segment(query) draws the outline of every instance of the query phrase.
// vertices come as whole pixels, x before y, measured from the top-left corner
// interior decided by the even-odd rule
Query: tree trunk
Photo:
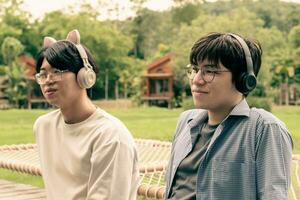
[[[108,83],[109,85],[108,80],[109,76],[108,71],[108,69],[106,69],[105,72],[105,99],[108,100]]]
[[[119,82],[117,79],[115,82],[115,98],[118,99],[119,99]]]
[[[125,82],[124,85],[124,97],[126,100],[128,95],[127,92],[127,82]]]
[[[285,94],[285,105],[289,105],[289,87],[287,83],[287,88]]]
[[[288,81],[286,81],[285,86],[285,105],[289,105],[289,88]]]

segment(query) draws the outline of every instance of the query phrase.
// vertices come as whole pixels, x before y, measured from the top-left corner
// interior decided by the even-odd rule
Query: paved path
[[[46,199],[44,189],[42,189],[29,185],[28,185],[17,183],[12,182],[0,179],[0,200],[44,200]]]

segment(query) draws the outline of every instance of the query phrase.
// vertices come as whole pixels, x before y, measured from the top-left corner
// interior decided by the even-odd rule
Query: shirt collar
[[[250,113],[250,109],[248,104],[245,98],[241,101],[235,106],[229,114],[228,116],[245,116],[249,117]]]
[[[250,113],[250,109],[248,104],[245,98],[236,105],[225,119],[226,119],[230,116],[244,116],[249,117]],[[189,120],[188,118],[188,123],[190,127],[194,127],[200,123],[206,120],[207,120],[208,116],[208,110],[198,109],[197,115],[190,116]]]
[[[188,119],[188,123],[190,127],[193,127],[200,124],[202,122],[208,119],[208,112],[207,110],[199,109],[198,110],[197,115],[192,116]]]

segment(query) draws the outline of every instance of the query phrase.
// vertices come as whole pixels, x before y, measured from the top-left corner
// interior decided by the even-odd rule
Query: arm
[[[256,168],[257,194],[257,199],[268,200],[287,200],[287,196],[290,182],[290,174],[292,159],[292,151],[293,145],[292,140],[287,130],[283,127],[278,124],[266,124],[258,138],[257,146],[256,151]]]
[[[94,146],[90,162],[91,162],[91,167],[89,180],[88,185],[88,190],[87,199],[92,200],[96,199],[109,200],[131,200],[136,198],[138,182],[137,154],[135,148],[128,145],[119,141],[114,140],[109,141],[102,145],[101,142],[96,142]]]

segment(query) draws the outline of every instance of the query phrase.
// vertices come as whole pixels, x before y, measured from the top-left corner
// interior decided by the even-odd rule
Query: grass
[[[164,140],[171,140],[173,134],[175,130],[176,123],[181,110],[177,109],[170,110],[168,109],[152,107],[148,108],[142,108],[118,109],[106,109],[106,111],[114,115],[124,122],[124,123],[132,133],[135,138],[153,139]],[[45,113],[49,112],[49,110],[2,110],[0,113],[0,145],[7,144],[31,143],[34,142],[34,137],[32,131],[32,127],[37,117]]]
[[[111,108],[105,110],[122,120],[132,133],[135,138],[166,140],[170,141],[175,130],[177,120],[179,115],[183,111],[180,109],[176,109],[170,110],[162,108],[150,107],[142,107],[138,108],[133,108],[119,109]],[[35,142],[33,133],[32,132],[32,127],[34,122],[37,117],[45,113],[49,112],[49,110],[0,110],[0,145],[7,144],[12,144],[31,143]],[[294,153],[300,154],[300,128],[299,124],[300,114],[300,107],[288,107],[273,107],[273,113],[286,124],[290,131],[294,140]],[[2,169],[0,169],[0,179],[4,179],[22,183],[34,185],[39,187],[43,187],[42,179],[39,177],[23,174]]]
[[[166,140],[171,141],[173,135],[175,130],[176,125],[179,115],[183,111],[180,109],[175,109],[171,110],[162,108],[151,107],[149,108],[134,108],[122,110],[114,109],[107,111],[109,112],[124,122],[124,123],[132,133],[135,138]]]
[[[171,110],[153,107],[148,108],[143,107],[139,108],[117,109],[104,109],[108,112],[114,115],[124,122],[124,123],[132,133],[135,138],[166,140],[171,140],[176,125],[177,119],[181,111],[180,109],[175,109]],[[37,117],[50,111],[48,110],[13,110],[0,110],[0,145],[11,144],[34,143],[35,141],[32,129],[33,124]],[[4,169],[0,169],[0,179],[9,180],[22,183],[29,184],[40,187],[44,187],[41,177],[38,177],[25,174],[21,174],[17,172],[13,172]]]
[[[273,114],[275,115],[285,123],[289,130],[292,136],[294,144],[294,153],[296,154],[300,154],[300,106],[281,106],[279,107],[275,107],[273,110]]]

